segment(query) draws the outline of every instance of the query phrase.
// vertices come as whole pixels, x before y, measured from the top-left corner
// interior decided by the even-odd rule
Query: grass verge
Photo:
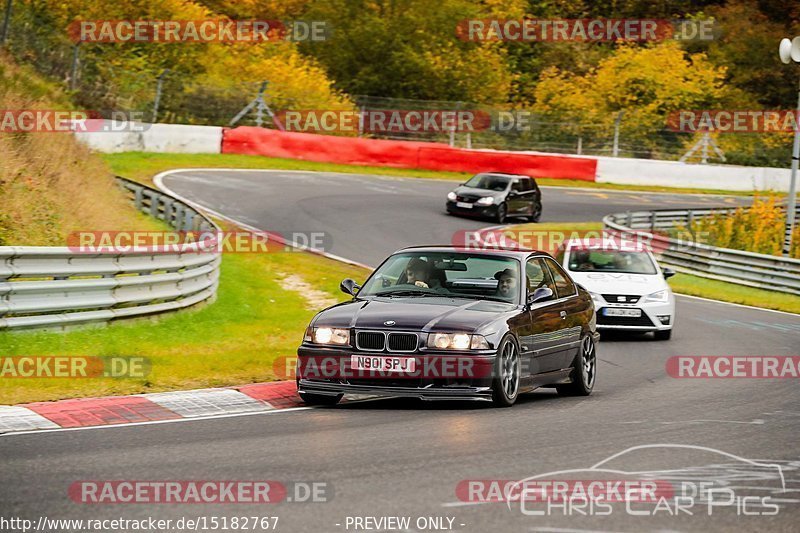
[[[312,162],[300,160],[229,154],[170,154],[139,152],[126,152],[102,155],[115,172],[129,178],[149,183],[152,176],[163,171],[178,168],[237,168],[316,171],[367,174],[414,178],[449,180],[456,182],[462,182],[471,177],[472,173],[439,171]],[[597,183],[579,180],[540,178],[536,182],[544,186],[577,187],[612,190],[681,193],[738,195],[749,196],[753,193],[706,189],[684,188],[674,188],[658,186],[637,186]]]
[[[674,291],[678,293],[746,305],[800,314],[800,297],[790,294],[760,289],[704,278],[678,272],[669,282]]]
[[[67,237],[71,232],[102,229],[157,230],[161,227],[158,222],[138,212],[117,186],[105,163],[68,133],[46,132],[19,132],[3,131],[0,135],[0,246],[65,246]],[[11,110],[18,109],[63,110],[74,109],[62,89],[56,84],[38,76],[30,66],[16,64],[0,50],[0,109]]]

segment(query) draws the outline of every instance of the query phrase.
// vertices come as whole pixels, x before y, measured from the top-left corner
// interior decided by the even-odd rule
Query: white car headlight
[[[605,303],[605,301],[602,296],[598,293],[591,292],[589,293],[594,303],[597,304],[601,305]]]
[[[442,349],[465,350],[471,349],[475,350],[484,349],[488,349],[489,345],[485,338],[481,335],[473,335],[462,333],[433,333],[428,336],[428,348]]]
[[[669,297],[668,290],[664,290],[658,291],[650,294],[646,297],[645,302],[663,303],[667,303],[669,301]]]
[[[483,197],[474,202],[478,205],[486,206],[491,205],[494,203],[494,197],[489,196],[487,197]]]
[[[457,196],[455,192],[449,192],[447,195],[448,200],[452,201],[456,201],[457,200]]]
[[[322,327],[314,327],[311,332],[311,336],[307,335],[306,339],[316,344],[339,345],[348,345],[350,340],[350,334],[349,329]]]

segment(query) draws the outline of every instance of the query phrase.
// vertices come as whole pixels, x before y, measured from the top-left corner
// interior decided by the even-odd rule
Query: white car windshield
[[[371,296],[407,297],[420,296],[440,296],[503,301],[515,304],[519,300],[520,274],[519,262],[513,258],[454,252],[408,252],[393,255],[376,271],[358,293],[358,297]]]
[[[575,272],[591,272],[595,271],[604,272],[647,274],[653,275],[657,273],[657,268],[650,254],[644,251],[598,250],[574,248],[570,252],[568,265],[568,270]]]

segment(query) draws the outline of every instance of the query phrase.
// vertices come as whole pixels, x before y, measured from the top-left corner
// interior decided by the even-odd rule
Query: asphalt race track
[[[389,400],[354,402],[334,408],[301,409],[246,416],[143,425],[0,436],[2,514],[32,518],[147,518],[280,516],[277,531],[356,531],[353,517],[411,517],[407,531],[444,531],[416,520],[421,517],[451,517],[451,530],[467,532],[514,531],[796,531],[800,518],[800,390],[797,379],[675,379],[664,371],[668,358],[677,355],[800,355],[800,317],[679,296],[676,328],[671,341],[657,342],[646,336],[604,338],[598,348],[600,375],[592,397],[561,399],[547,389],[524,397],[511,409],[496,409],[474,404]],[[489,226],[491,222],[452,218],[443,213],[444,196],[453,183],[334,174],[271,172],[189,171],[165,177],[164,184],[176,193],[237,220],[267,230],[285,232],[327,231],[332,237],[331,253],[374,265],[393,250],[412,243],[449,243],[454,231]],[[555,470],[582,470],[557,479],[607,479],[592,467],[623,451],[603,466],[616,472],[610,477],[686,481],[688,486],[707,481],[730,489],[716,504],[694,499],[682,512],[633,504],[616,503],[608,514],[564,507],[552,508],[542,515],[532,514],[543,507],[467,502],[456,489],[463,480],[518,480],[533,476],[556,480]],[[85,505],[72,502],[66,491],[75,480],[168,480],[267,480],[328,483],[328,503],[285,502],[274,505]],[[668,207],[705,207],[743,201],[727,197],[632,193],[546,188],[543,221],[596,220],[615,210]],[[398,531],[372,522],[372,531]]]
[[[448,216],[444,209],[446,193],[456,188],[457,182],[421,179],[409,179],[349,174],[267,171],[204,171],[192,170],[166,176],[163,182],[170,190],[194,202],[261,229],[287,234],[325,231],[330,235],[331,243],[327,252],[375,266],[394,250],[411,245],[452,243],[454,234],[461,230],[473,230],[492,225],[491,221]],[[604,190],[551,188],[543,188],[543,222],[600,221],[605,214],[630,209],[707,207],[745,203],[747,198],[664,194],[621,193]]]

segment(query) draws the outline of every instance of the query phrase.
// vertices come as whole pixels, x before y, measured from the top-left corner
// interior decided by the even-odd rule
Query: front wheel
[[[508,211],[507,210],[507,206],[505,203],[501,203],[497,208],[496,221],[501,224],[505,223],[507,216]]]
[[[492,383],[493,401],[495,406],[500,407],[511,407],[515,402],[519,394],[520,372],[521,364],[519,355],[519,351],[512,337],[508,336],[502,341],[498,350],[496,369],[496,374]]]
[[[529,218],[530,222],[539,222],[541,218],[542,212],[542,204],[540,203],[536,203],[533,207],[532,214]]]
[[[344,394],[334,395],[325,395],[303,392],[298,392],[300,398],[308,405],[316,405],[329,406],[336,405],[340,401]]]
[[[594,340],[591,335],[587,334],[582,337],[580,348],[574,359],[571,375],[572,382],[566,385],[560,385],[556,387],[558,394],[566,396],[588,396],[592,391],[595,383],[597,366],[596,352]]]

